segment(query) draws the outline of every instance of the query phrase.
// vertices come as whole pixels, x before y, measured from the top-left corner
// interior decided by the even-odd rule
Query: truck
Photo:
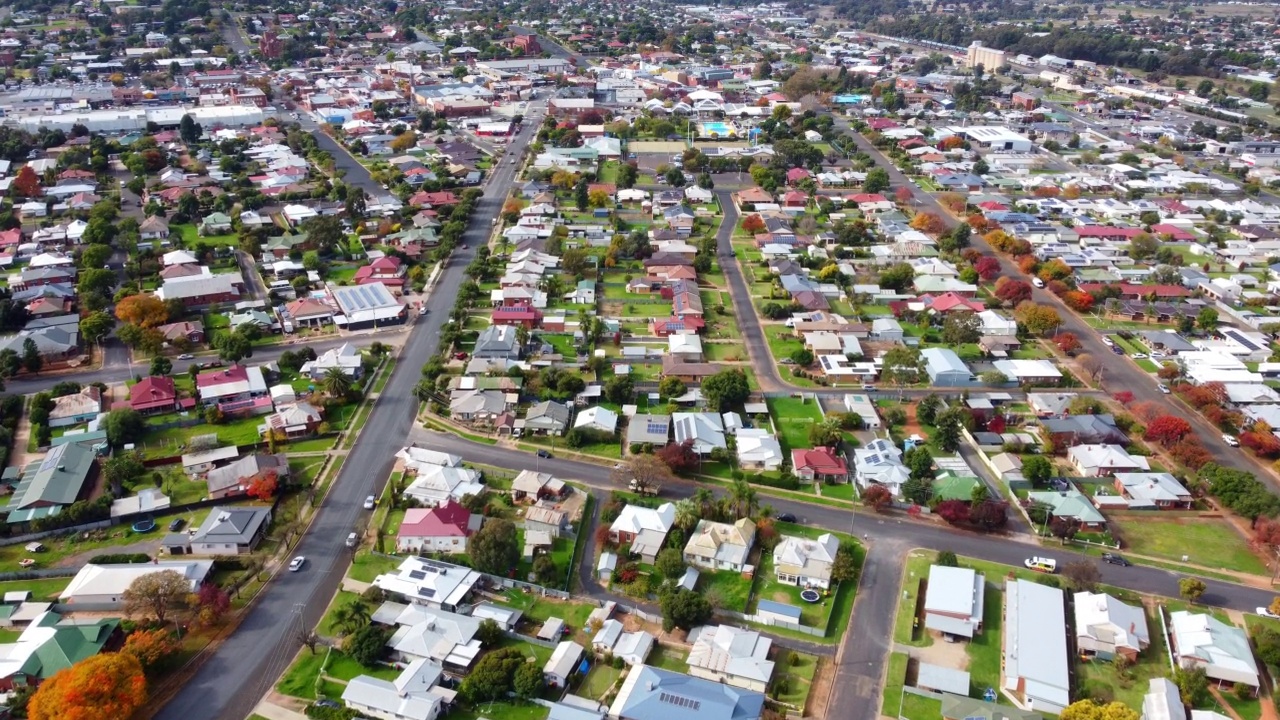
[[[648,496],[653,497],[658,495],[660,491],[660,486],[649,484],[643,484],[639,483],[634,478],[629,482],[628,489],[641,496]]]

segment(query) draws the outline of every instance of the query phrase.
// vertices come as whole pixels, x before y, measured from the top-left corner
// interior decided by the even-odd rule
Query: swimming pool
[[[734,132],[733,128],[727,123],[718,121],[704,122],[700,123],[700,134],[705,137],[716,135],[722,137],[726,137]]]

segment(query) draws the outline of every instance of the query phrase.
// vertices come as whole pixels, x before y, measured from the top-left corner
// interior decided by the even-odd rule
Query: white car
[[[1164,394],[1170,394],[1170,389],[1166,385],[1162,383],[1157,383],[1157,387],[1160,392]]]
[[[1276,619],[1280,619],[1280,615],[1273,613],[1266,607],[1256,607],[1256,614],[1264,617]]]
[[[1102,342],[1109,347],[1114,345],[1114,341],[1112,341],[1108,336],[1102,336]]]
[[[367,510],[371,510],[375,507],[376,499],[374,495],[370,495],[365,498],[363,505],[363,508]]]
[[[183,353],[176,358],[179,360],[190,360],[194,359],[194,355],[189,353]]]
[[[289,564],[288,568],[290,572],[296,572],[300,570],[306,562],[306,558],[303,556],[295,556]]]
[[[1143,353],[1136,353],[1129,356],[1133,359],[1137,360],[1146,359],[1147,355]]]
[[[1232,447],[1239,447],[1239,443],[1238,439],[1234,436],[1229,434],[1224,434],[1220,437],[1222,437],[1223,442]]]

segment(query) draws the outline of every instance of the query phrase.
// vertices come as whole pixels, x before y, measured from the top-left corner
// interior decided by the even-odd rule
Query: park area
[[[1268,575],[1267,568],[1250,547],[1245,538],[1224,520],[1195,514],[1183,516],[1157,513],[1143,513],[1139,515],[1117,514],[1113,516],[1113,522],[1127,550],[1134,554],[1257,575]]]

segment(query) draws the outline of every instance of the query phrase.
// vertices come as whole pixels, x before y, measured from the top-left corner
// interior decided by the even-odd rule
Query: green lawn
[[[928,570],[937,556],[930,552],[925,554],[913,554],[908,557],[903,576],[902,599],[898,607],[893,636],[894,642],[921,647],[929,647],[932,643],[932,636],[921,628],[918,637],[913,637],[913,622],[916,615],[919,599],[920,580],[927,579]]]
[[[317,629],[316,632],[323,637],[336,637],[338,632],[333,626],[334,617],[338,609],[354,602],[360,598],[356,593],[340,590],[330,604]],[[371,607],[370,611],[377,609]]]
[[[611,689],[622,674],[622,670],[616,669],[604,663],[597,663],[590,670],[578,690],[577,694],[588,698],[600,700]]]
[[[324,668],[324,674],[335,679],[349,681],[360,675],[367,675],[390,681],[395,679],[401,673],[395,668],[386,664],[371,668],[362,665],[354,659],[342,653],[332,652]]]
[[[1002,656],[1001,631],[1003,616],[1003,587],[996,587],[993,583],[994,578],[988,574],[984,608],[983,631],[966,645],[966,652],[969,657],[968,670],[970,674],[971,688],[978,698],[988,688],[999,688],[1000,673]]]
[[[752,579],[743,577],[741,573],[730,571],[710,571],[699,568],[701,574],[698,581],[698,589],[704,596],[712,592],[717,592],[721,605],[724,609],[742,612],[746,609],[752,586]]]
[[[816,401],[806,402],[798,398],[768,398],[767,403],[774,422],[777,427],[784,454],[788,454],[791,449],[804,449],[814,447],[809,438],[810,427],[822,422],[823,415]]]
[[[835,602],[834,593],[829,593],[818,603],[807,603],[800,598],[801,588],[777,581],[774,569],[774,559],[771,553],[762,557],[760,565],[755,575],[755,587],[752,596],[752,603],[747,612],[752,613],[759,600],[770,600],[801,609],[801,623],[810,627],[823,629],[827,627],[831,610]]]
[[[262,417],[249,417],[230,421],[218,425],[200,424],[189,427],[178,427],[151,430],[145,434],[139,446],[145,456],[151,458],[180,455],[193,437],[209,434],[216,434],[221,444],[242,446],[256,443],[261,439],[257,428],[264,423]]]
[[[1180,562],[1185,554],[1189,563],[1260,575],[1268,575],[1267,567],[1252,551],[1244,539],[1224,521],[1207,518],[1164,518],[1151,513],[1142,517],[1117,521],[1125,545],[1131,552]]]
[[[925,697],[913,694],[904,694],[902,701],[900,715],[907,720],[940,720],[942,716],[940,700]]]
[[[793,706],[803,713],[818,665],[818,657],[806,653],[794,652],[796,664],[778,664],[775,672],[774,679],[785,678],[789,684],[789,692],[781,693],[776,697],[780,702]]]
[[[297,656],[294,662],[279,681],[276,686],[277,691],[286,695],[311,700],[316,699],[316,690],[315,686],[325,660],[325,652],[320,652],[313,654],[304,647]]]
[[[62,578],[37,578],[25,580],[17,580],[0,582],[0,593],[25,590],[30,592],[33,600],[54,600],[70,583],[72,577]]]
[[[803,341],[796,337],[793,330],[783,325],[764,325],[764,331],[769,348],[775,360],[779,361],[789,357],[795,352],[804,349]]]
[[[886,673],[884,691],[882,697],[882,704],[881,715],[892,718],[899,717],[902,699],[902,689],[905,683],[909,660],[908,654],[901,652],[892,652],[889,656],[888,667]]]
[[[544,665],[550,658],[552,653],[552,649],[540,646],[523,640],[519,640],[509,637],[505,637],[498,645],[499,648],[517,648],[528,657],[534,657],[539,665]]]
[[[687,673],[688,669],[687,661],[687,652],[665,645],[656,644],[645,664],[674,672]]]
[[[491,703],[485,703],[469,708],[461,708],[451,711],[448,715],[449,720],[478,720],[482,718],[486,720],[542,720],[549,715],[549,708],[540,705],[512,700],[510,701],[495,701]]]
[[[1142,706],[1143,698],[1148,689],[1150,679],[1167,676],[1169,672],[1164,637],[1159,619],[1155,614],[1147,612],[1147,624],[1151,642],[1149,648],[1141,653],[1137,662],[1121,674],[1113,663],[1100,660],[1088,662],[1077,661],[1077,682],[1082,696],[1119,701],[1130,707],[1137,708]]]
[[[348,573],[348,577],[361,582],[371,583],[379,574],[394,572],[404,559],[384,557],[365,552],[356,555],[353,559],[352,565]]]

